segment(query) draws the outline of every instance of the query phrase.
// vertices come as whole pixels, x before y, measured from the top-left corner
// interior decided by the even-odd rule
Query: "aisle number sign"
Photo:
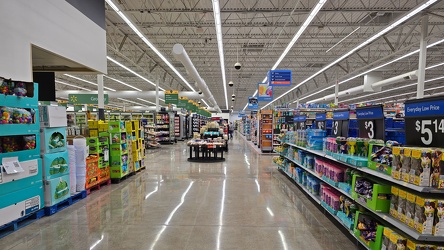
[[[268,77],[267,75],[268,82],[270,86],[291,86],[292,75],[292,71],[290,70],[272,70],[268,71]]]
[[[306,116],[304,115],[298,115],[300,116],[295,116],[293,119],[294,123],[296,127],[296,129],[306,129]]]
[[[381,105],[374,106],[362,107],[356,109],[356,114],[358,122],[359,130],[359,137],[363,138],[376,139],[380,139],[384,140],[385,134],[384,121],[383,106]]]
[[[177,105],[178,108],[182,108],[186,109],[187,107],[188,102],[188,98],[186,97],[179,97],[179,99]]]
[[[176,90],[165,90],[164,92],[165,100],[165,104],[178,104],[179,96],[179,92]]]
[[[410,129],[406,133],[406,144],[414,146],[437,147],[442,147],[444,139],[444,97],[433,97],[428,98],[405,101],[405,127]]]
[[[342,136],[343,137],[348,137],[349,123],[349,115],[350,115],[348,110],[344,111],[338,110],[333,112],[333,117],[332,130],[331,135],[334,137]]]
[[[315,117],[315,124],[317,129],[326,130],[326,123],[325,125],[326,119],[326,113],[317,113]]]
[[[96,94],[69,94],[68,97],[70,103],[75,104],[98,104],[98,95]],[[108,104],[108,94],[104,94],[104,104]]]

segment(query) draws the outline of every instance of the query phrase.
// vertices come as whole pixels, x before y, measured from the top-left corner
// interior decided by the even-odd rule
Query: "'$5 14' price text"
[[[444,134],[444,119],[431,119],[427,120],[417,120],[415,123],[415,130],[421,134],[421,140],[424,145],[429,145],[432,143],[434,133],[436,136],[439,132],[440,133]]]

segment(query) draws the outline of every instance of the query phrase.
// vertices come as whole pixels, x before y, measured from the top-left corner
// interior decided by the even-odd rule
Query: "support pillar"
[[[424,94],[425,71],[426,62],[427,50],[427,43],[426,39],[428,32],[428,15],[425,14],[421,19],[421,33],[420,48],[419,57],[418,74],[417,95],[417,99],[423,98]]]
[[[105,116],[104,101],[105,103],[104,97],[104,93],[103,74],[99,74],[97,75],[98,93],[98,120],[106,121],[105,120]]]

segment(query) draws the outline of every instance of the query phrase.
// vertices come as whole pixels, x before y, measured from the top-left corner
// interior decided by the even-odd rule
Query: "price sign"
[[[349,127],[348,129],[349,123],[349,111],[347,110],[345,111],[334,111],[333,114],[332,133],[331,135],[335,137],[348,137],[348,133]]]
[[[316,128],[319,129],[325,130],[326,128],[325,124],[326,120],[326,113],[317,113],[316,115],[315,122]]]
[[[356,111],[356,115],[358,120],[359,132],[359,137],[363,138],[378,139],[384,139],[385,135],[384,120],[383,107],[381,104],[376,106],[372,106],[357,108]]]
[[[405,106],[405,122],[406,128],[410,128],[406,134],[406,144],[414,146],[425,146],[442,147],[444,139],[444,97],[434,97],[432,98],[428,98],[406,101]]]
[[[306,116],[304,115],[300,115],[302,116],[295,116],[294,119],[294,124],[296,125],[296,129],[306,129]]]

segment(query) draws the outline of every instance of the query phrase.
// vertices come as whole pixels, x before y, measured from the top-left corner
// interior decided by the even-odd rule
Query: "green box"
[[[389,175],[391,175],[392,167],[392,159],[391,161],[392,153],[392,147],[387,146],[384,144],[376,144],[370,143],[369,145],[368,164],[367,168]]]
[[[124,121],[111,121],[108,123],[109,127],[109,132],[114,133],[124,132],[125,130],[125,125]]]
[[[52,179],[66,174],[69,173],[69,160],[68,151],[64,151],[64,152],[55,153],[51,154],[44,154],[43,157],[43,178],[46,180]]]
[[[351,156],[347,159],[347,163],[354,166],[359,167],[367,167],[368,163],[368,159],[366,158],[361,157],[357,156]]]
[[[370,249],[373,250],[380,250],[382,246],[383,235],[384,227],[378,223],[378,225],[376,229],[375,241],[368,241],[364,239],[361,235],[361,230],[358,229],[360,224],[359,223],[365,220],[368,220],[372,218],[372,217],[365,213],[364,213],[357,211],[355,216],[354,227],[354,235]]]
[[[63,201],[69,198],[70,196],[70,182],[69,173],[66,175],[49,180],[45,180],[44,182],[44,186],[45,204],[46,207],[54,205]]]
[[[371,209],[378,212],[383,212],[388,213],[390,209],[390,200],[389,198],[391,194],[391,186],[389,185],[377,184],[376,181],[367,177],[363,177],[355,173],[352,180],[352,198],[366,205]],[[361,178],[369,180],[373,183],[373,188],[372,197],[373,198],[369,199],[355,192],[356,183],[357,179],[363,179]]]

